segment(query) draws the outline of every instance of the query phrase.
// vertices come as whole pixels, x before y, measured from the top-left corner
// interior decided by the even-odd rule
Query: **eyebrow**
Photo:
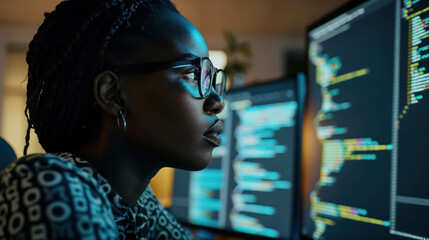
[[[191,53],[186,53],[182,55],[175,59],[176,60],[185,60],[199,58],[199,57]]]

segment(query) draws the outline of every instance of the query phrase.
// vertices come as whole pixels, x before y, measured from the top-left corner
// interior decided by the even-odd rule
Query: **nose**
[[[212,88],[209,95],[205,100],[203,107],[204,112],[208,115],[216,115],[220,113],[224,109],[225,105],[224,99]]]

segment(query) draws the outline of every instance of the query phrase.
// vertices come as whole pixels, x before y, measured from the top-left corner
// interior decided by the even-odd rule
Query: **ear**
[[[93,93],[96,100],[100,107],[106,112],[116,117],[119,117],[119,110],[123,110],[124,106],[124,102],[122,98],[121,99],[121,94],[119,86],[119,79],[116,74],[111,71],[103,71],[98,74],[94,79],[93,84]]]

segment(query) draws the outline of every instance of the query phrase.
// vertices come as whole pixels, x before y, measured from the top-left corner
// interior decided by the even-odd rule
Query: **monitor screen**
[[[225,98],[226,106],[221,117],[224,122],[225,128],[222,145],[213,151],[213,158],[207,169],[196,172],[175,170],[172,205],[170,209],[181,222],[239,233],[270,238],[289,239],[292,234],[292,227],[294,223],[296,188],[296,169],[297,125],[298,105],[296,89],[297,81],[291,79],[239,89],[228,92]]]
[[[429,239],[429,233],[429,124],[429,45],[429,0],[373,0],[354,2],[314,25],[308,30],[308,95],[303,130],[302,162],[303,204],[304,209],[302,235],[315,239]]]

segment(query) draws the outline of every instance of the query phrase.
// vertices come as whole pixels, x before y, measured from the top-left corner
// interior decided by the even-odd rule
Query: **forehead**
[[[119,44],[123,47],[119,47],[120,51],[115,51],[116,58],[114,62],[122,64],[126,64],[140,62],[157,62],[175,60],[182,56],[191,54],[200,57],[208,57],[208,51],[207,46],[201,34],[190,22],[180,15],[172,11],[164,10],[156,14],[154,18],[149,19],[143,26],[141,31],[137,31],[129,32],[118,37],[115,45]],[[118,55],[123,55],[122,59],[117,59]]]

